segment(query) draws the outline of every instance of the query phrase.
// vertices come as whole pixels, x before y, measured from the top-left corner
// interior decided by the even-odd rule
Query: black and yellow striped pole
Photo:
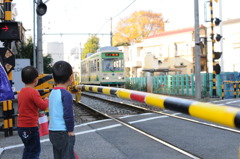
[[[213,70],[212,83],[213,81],[212,89],[213,93],[213,97],[216,97],[217,96],[216,85],[216,73],[214,69],[215,64],[216,65],[215,61],[214,46],[215,41],[214,36],[214,25],[213,20],[214,22],[213,11],[213,0],[210,0],[210,8],[211,24],[211,33],[212,49],[212,60]]]
[[[225,98],[224,87],[225,82],[223,82],[222,87],[222,99],[224,99]]]
[[[237,96],[237,83],[235,82],[233,83],[234,93],[234,98],[238,97]]]
[[[7,101],[4,101],[3,104],[3,118],[4,122],[3,120],[3,126],[4,136],[6,137],[10,136],[8,134],[8,127],[9,129],[8,122],[8,110],[7,103],[8,105]]]
[[[9,136],[12,136],[13,134],[13,121],[14,115],[13,102],[10,100],[7,101],[8,115],[8,124]],[[10,82],[10,83],[12,87],[12,71],[8,73],[8,78]]]
[[[12,0],[5,0],[4,3],[4,13],[5,11],[4,16],[4,20],[7,21],[11,21],[12,19],[11,4]]]
[[[8,101],[6,102],[7,104],[7,112],[8,112],[7,114],[8,122],[6,126],[3,126],[10,132],[8,132],[11,137],[13,134],[13,112],[12,114],[13,110],[12,101]],[[7,21],[11,21],[12,19],[11,4],[12,0],[5,0],[4,3],[4,20]],[[12,72],[11,70],[8,74],[8,78],[10,82],[10,83],[12,87]],[[10,42],[6,42],[7,44],[5,44],[8,48],[8,44]],[[7,135],[5,134],[5,136],[9,136]],[[9,46],[10,48],[12,47],[10,46]]]

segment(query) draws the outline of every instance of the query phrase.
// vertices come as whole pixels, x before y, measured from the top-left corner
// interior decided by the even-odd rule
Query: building
[[[154,75],[167,74],[193,74],[195,65],[194,54],[195,39],[194,38],[194,27],[162,32],[161,34],[151,36],[143,40],[143,42],[139,43],[129,46],[123,46],[118,48],[125,53],[125,65],[128,77],[138,77],[145,76],[146,71],[154,72]],[[213,73],[212,52],[222,52],[221,58],[215,61],[220,64],[221,68],[221,72],[240,72],[240,62],[238,57],[240,57],[240,18],[236,19],[230,19],[222,22],[222,26],[214,26],[214,38],[216,38],[217,34],[221,34],[222,37],[220,41],[215,40],[214,45],[214,51],[212,48],[211,32],[211,27],[200,26],[200,36],[199,43],[201,50],[201,72],[206,72]]]
[[[128,77],[138,77],[145,76],[145,72],[148,70],[151,70],[151,72],[155,72],[154,75],[165,74],[189,74],[194,73],[194,28],[185,28],[177,30],[167,31],[160,33],[161,34],[151,36],[145,39],[142,43],[138,43],[127,47],[119,47],[125,54],[125,65],[127,72]],[[202,71],[207,71],[207,62],[206,49],[203,48],[205,47],[201,47],[201,67]],[[201,40],[202,38],[201,46],[203,46],[204,42],[206,38],[206,27],[202,26],[200,28]]]
[[[58,61],[63,60],[64,60],[64,44],[61,42],[48,42],[46,46],[47,48],[46,47],[47,52],[43,53],[46,55],[47,54],[51,55],[52,60],[53,58],[52,64],[53,64]]]

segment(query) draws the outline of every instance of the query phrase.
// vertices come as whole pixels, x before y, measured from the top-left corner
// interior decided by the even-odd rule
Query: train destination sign
[[[119,53],[106,53],[105,56],[119,56]]]

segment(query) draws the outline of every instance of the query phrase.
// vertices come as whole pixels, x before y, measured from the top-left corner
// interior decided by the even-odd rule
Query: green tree
[[[32,38],[29,38],[29,40],[28,38],[26,42],[21,41],[23,42],[17,44],[16,46],[17,50],[16,58],[28,58],[30,59],[30,63],[33,67],[33,47]]]
[[[16,58],[28,58],[30,59],[30,63],[33,67],[33,47],[32,38],[28,38],[26,42],[21,41],[23,42],[17,44],[16,47],[17,51]],[[52,73],[51,68],[51,64],[53,59],[52,59],[50,55],[48,55],[43,57],[44,69],[44,73]]]
[[[49,54],[45,56],[43,56],[44,66],[44,67],[43,70],[44,68],[44,73],[47,74],[51,74],[52,72],[52,62],[53,60],[50,54]]]
[[[92,35],[87,41],[84,45],[83,51],[82,52],[81,59],[87,58],[86,57],[89,52],[90,53],[96,53],[99,48],[99,38],[94,35]]]
[[[151,11],[137,11],[139,12],[135,12],[128,17],[125,18],[120,20],[114,32],[113,41],[113,45],[116,46],[132,44],[142,42],[143,39],[147,37],[164,31],[164,22],[165,22],[163,18],[162,13],[154,13]]]

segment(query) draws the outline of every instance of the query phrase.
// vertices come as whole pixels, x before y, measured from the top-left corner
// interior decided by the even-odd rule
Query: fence
[[[181,75],[168,75],[154,76],[153,79],[153,88],[152,92],[158,94],[175,95],[190,96],[194,96],[195,94],[195,79],[194,74],[188,75],[183,75],[179,74]],[[217,94],[220,98],[222,95],[222,85],[224,81],[239,81],[240,79],[240,73],[236,72],[225,72],[218,75],[216,76],[216,80],[217,80],[216,84],[217,90]],[[212,87],[213,87],[212,76],[213,78],[212,73],[201,73],[202,95],[202,97],[209,97],[213,96]],[[146,91],[147,85],[147,78],[145,77],[137,77],[133,78],[127,78],[126,84],[126,88],[129,89],[141,91]],[[228,94],[232,92],[226,90],[225,96],[228,97],[232,97],[232,96]],[[224,87],[224,89],[231,89],[231,87],[227,86],[228,87]]]

